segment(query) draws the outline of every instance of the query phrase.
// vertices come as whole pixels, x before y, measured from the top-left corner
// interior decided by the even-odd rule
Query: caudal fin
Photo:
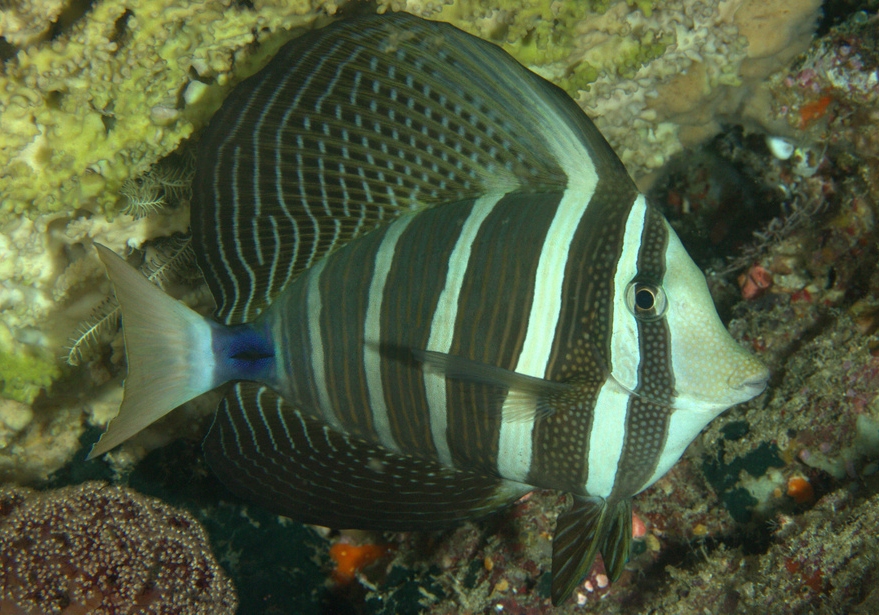
[[[219,385],[215,380],[215,361],[212,344],[212,332],[216,325],[165,293],[105,246],[96,244],[97,251],[115,288],[116,296],[121,308],[128,369],[123,398],[119,413],[110,423],[107,430],[89,453],[89,459],[109,451],[180,405]]]

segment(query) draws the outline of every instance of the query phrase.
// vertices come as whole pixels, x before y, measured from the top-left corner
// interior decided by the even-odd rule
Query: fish
[[[718,316],[704,277],[660,212],[648,203],[594,124],[564,91],[519,64],[502,49],[449,25],[398,12],[344,19],[288,42],[262,70],[236,85],[199,139],[191,212],[192,246],[217,308],[206,318],[168,296],[106,247],[96,246],[121,304],[128,371],[121,408],[89,455],[102,455],[188,400],[220,387],[224,394],[202,446],[208,465],[233,493],[301,522],[337,528],[427,530],[493,513],[539,487],[569,493],[570,507],[558,516],[552,544],[552,603],[561,604],[588,573],[599,552],[612,582],[621,576],[630,553],[633,497],[664,476],[705,426],[728,407],[750,400],[767,387],[767,368],[733,339]]]

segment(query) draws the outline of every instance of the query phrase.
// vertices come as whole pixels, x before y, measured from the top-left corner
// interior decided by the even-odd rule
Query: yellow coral
[[[206,122],[231,84],[260,66],[288,36],[271,34],[312,23],[321,12],[318,1],[256,0],[252,9],[229,1],[147,0],[133,5],[119,0],[99,0],[69,31],[57,39],[22,48],[0,77],[0,114],[4,118],[0,148],[0,229],[15,216],[84,209],[103,214],[115,213],[120,185],[126,178],[139,175]],[[181,95],[190,82],[202,80],[210,85],[188,105]],[[240,53],[247,52],[248,62],[237,62]]]
[[[42,0],[38,2],[23,1],[19,2],[0,2],[0,36],[13,46],[22,47],[36,42],[45,38],[64,9],[68,0]]]

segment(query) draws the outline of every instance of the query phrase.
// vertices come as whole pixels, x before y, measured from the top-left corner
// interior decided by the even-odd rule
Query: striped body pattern
[[[718,319],[704,279],[663,217],[648,204],[593,124],[563,92],[522,67],[497,47],[445,25],[398,13],[339,22],[289,43],[261,72],[237,86],[201,139],[192,213],[193,246],[217,305],[216,320],[204,320],[147,289],[104,249],[99,250],[116,285],[124,316],[129,373],[122,409],[92,454],[106,451],[187,399],[231,381],[203,447],[209,464],[231,489],[285,515],[322,526],[420,530],[492,512],[538,486],[572,493],[572,509],[559,516],[553,547],[553,603],[566,599],[600,552],[612,580],[622,574],[631,538],[631,497],[663,476],[707,423],[725,409],[759,394],[768,380],[765,368],[736,344]],[[175,326],[162,325],[155,313],[164,314]]]

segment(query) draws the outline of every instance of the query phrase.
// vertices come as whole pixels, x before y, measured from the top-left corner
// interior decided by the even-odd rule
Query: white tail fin
[[[107,430],[89,453],[89,459],[108,451],[182,404],[219,385],[214,378],[215,361],[212,345],[212,330],[218,326],[166,294],[107,247],[96,244],[97,251],[115,287],[116,296],[121,307],[128,368],[123,399],[119,413],[110,423]]]

